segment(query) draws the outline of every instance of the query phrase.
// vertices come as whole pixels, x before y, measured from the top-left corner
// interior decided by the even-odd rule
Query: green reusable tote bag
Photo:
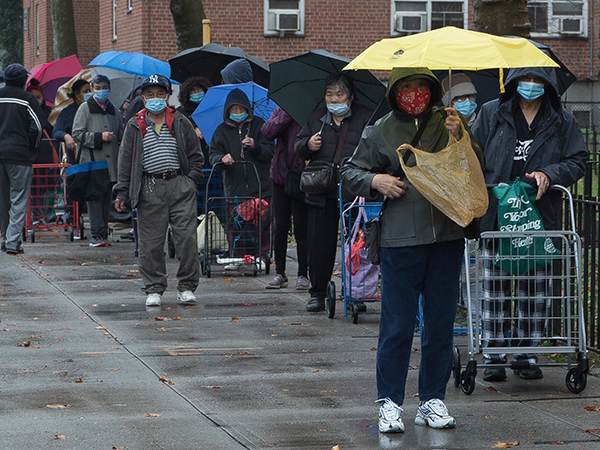
[[[499,239],[498,251],[493,262],[502,269],[514,275],[522,275],[534,269],[540,270],[550,264],[552,255],[557,255],[561,252],[556,248],[549,237],[535,236],[526,233],[530,231],[543,231],[544,229],[541,217],[535,205],[536,189],[521,180],[517,177],[513,184],[502,184],[492,188],[494,195],[499,199],[498,212],[498,231],[520,233],[514,236]]]

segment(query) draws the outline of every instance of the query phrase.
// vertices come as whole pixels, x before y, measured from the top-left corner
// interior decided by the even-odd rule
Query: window
[[[265,0],[264,7],[264,36],[304,36],[304,4],[305,0]]]
[[[465,28],[466,12],[466,1],[461,1],[409,0],[396,1],[392,0],[391,31],[391,36],[407,35],[440,28],[447,26],[454,26],[460,28]]]
[[[134,0],[127,0],[127,13],[130,13],[132,11],[133,7],[132,5],[133,1]]]
[[[577,36],[587,36],[587,4],[582,1],[566,1],[536,0],[528,2],[528,13],[532,37],[542,37],[568,35]]]
[[[112,41],[116,41],[117,39],[117,0],[113,0],[112,15],[112,28],[113,34]]]
[[[27,33],[27,39],[31,41],[31,35],[29,23],[29,12],[30,8],[26,8],[25,7],[23,16],[24,24],[23,22],[24,29]]]

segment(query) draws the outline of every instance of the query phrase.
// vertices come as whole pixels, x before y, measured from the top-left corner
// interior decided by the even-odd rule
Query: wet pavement
[[[4,449],[201,449],[214,450],[257,449],[363,449],[489,449],[500,442],[517,448],[546,449],[600,449],[600,371],[593,367],[582,394],[570,394],[565,385],[566,367],[545,368],[543,380],[524,381],[509,372],[507,382],[486,383],[478,375],[473,395],[466,395],[449,382],[446,403],[459,424],[455,430],[438,430],[414,426],[420,339],[415,337],[404,412],[405,434],[388,436],[378,434],[375,380],[375,350],[377,343],[378,314],[360,315],[358,325],[343,315],[343,302],[337,302],[338,315],[331,321],[325,314],[304,311],[308,293],[294,290],[295,276],[290,276],[290,288],[266,291],[265,286],[274,274],[256,277],[212,272],[212,278],[201,277],[197,307],[177,304],[175,285],[176,261],[169,260],[170,285],[159,308],[145,308],[132,242],[116,242],[108,248],[89,248],[86,241],[69,242],[66,238],[39,237],[34,244],[24,243],[25,254],[14,256],[0,254],[0,373],[2,381],[0,416]],[[465,362],[467,337],[456,336]],[[296,263],[289,257],[288,275],[295,273]],[[369,312],[377,312],[377,304],[369,304]]]

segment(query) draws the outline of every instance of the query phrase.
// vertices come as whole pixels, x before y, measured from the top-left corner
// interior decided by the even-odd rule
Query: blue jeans
[[[436,398],[443,399],[452,368],[453,329],[458,297],[459,280],[464,244],[463,239],[446,242],[399,248],[381,248],[381,312],[376,366],[378,399],[388,397],[399,405],[403,404],[407,376],[419,302],[419,295],[422,295],[421,338],[421,358],[419,372],[419,397],[422,402]]]

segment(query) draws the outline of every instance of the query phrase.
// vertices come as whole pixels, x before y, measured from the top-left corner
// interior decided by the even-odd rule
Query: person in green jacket
[[[396,149],[402,144],[412,142],[420,126],[426,126],[416,147],[428,152],[438,152],[447,146],[450,132],[458,140],[463,133],[460,123],[465,121],[452,107],[444,109],[434,106],[443,98],[440,82],[428,69],[399,68],[392,70],[387,91],[387,100],[392,111],[365,130],[353,155],[342,168],[341,179],[344,186],[355,195],[372,198],[381,193],[389,198],[382,220],[381,249],[381,312],[376,369],[379,410],[379,432],[405,432],[401,414],[419,300],[422,296],[421,361],[419,367],[419,404],[414,424],[440,428],[454,428],[457,424],[444,405],[445,391],[452,367],[453,326],[457,303],[465,230],[439,211],[412,186],[401,169]],[[412,152],[407,161],[409,166],[416,164]],[[481,154],[473,141],[475,151]]]

